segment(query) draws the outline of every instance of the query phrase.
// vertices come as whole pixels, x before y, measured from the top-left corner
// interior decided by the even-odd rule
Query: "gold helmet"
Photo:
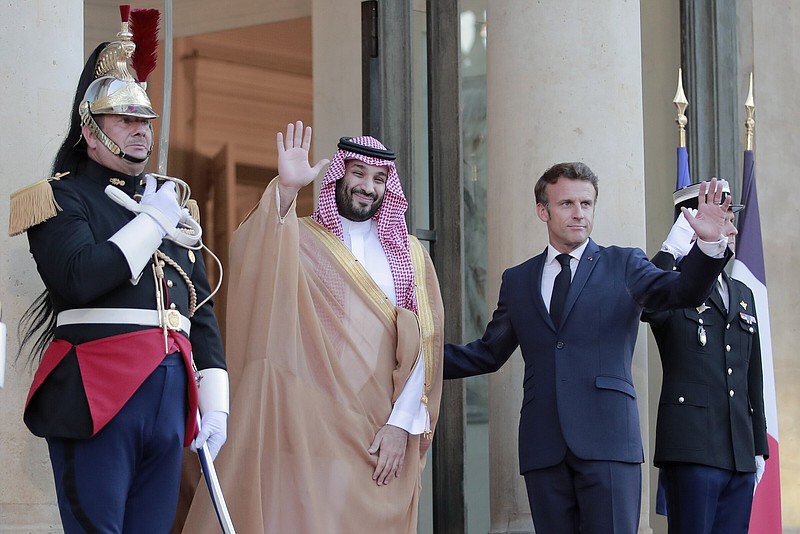
[[[120,31],[117,35],[118,40],[108,44],[98,56],[94,71],[95,80],[89,85],[79,106],[79,112],[82,124],[90,129],[106,148],[119,157],[137,162],[145,161],[126,154],[102,130],[93,116],[111,114],[129,116],[154,120],[159,115],[154,111],[146,89],[146,78],[155,66],[155,53],[158,29],[158,10],[134,10],[134,16],[139,15],[140,23],[134,23],[134,32],[140,26],[151,35],[138,36],[131,32],[129,18],[131,14],[130,6],[120,6],[122,22]],[[142,57],[142,45],[137,49],[137,43],[145,43],[144,60],[136,61],[138,57]],[[131,73],[131,65],[136,71],[138,80]]]

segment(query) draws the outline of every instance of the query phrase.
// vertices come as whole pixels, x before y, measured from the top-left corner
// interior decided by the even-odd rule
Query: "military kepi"
[[[696,183],[677,190],[673,194],[673,200],[675,208],[675,217],[677,218],[681,213],[681,208],[685,207],[688,209],[697,209],[698,205],[698,196],[700,187],[700,183]],[[727,180],[718,180],[718,184],[722,185],[722,203],[731,193],[730,186]],[[730,209],[735,213],[746,207],[742,204],[738,204],[730,203]]]

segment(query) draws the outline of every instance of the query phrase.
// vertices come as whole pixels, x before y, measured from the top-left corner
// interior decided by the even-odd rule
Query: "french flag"
[[[744,282],[753,292],[759,321],[763,377],[763,392],[768,434],[769,454],[764,475],[757,487],[754,498],[750,526],[750,532],[761,534],[781,534],[781,508],[779,446],[776,396],[767,289],[766,285],[765,268],[754,165],[754,155],[752,150],[745,150],[744,156],[742,194],[741,201],[746,207],[739,214],[738,235],[736,239],[736,253],[732,269],[732,277]]]

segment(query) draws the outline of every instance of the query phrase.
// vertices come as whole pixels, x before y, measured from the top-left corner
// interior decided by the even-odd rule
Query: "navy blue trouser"
[[[168,533],[174,519],[180,483],[182,452],[186,419],[187,374],[180,353],[168,356],[145,381],[117,415],[92,438],[84,440],[48,438],[48,443],[60,513],[65,533],[116,533]]]
[[[582,460],[567,449],[565,458],[556,466],[528,471],[524,474],[535,530],[547,534],[635,534],[638,528],[641,500],[641,464],[612,461]]]
[[[754,473],[737,472],[696,464],[669,464],[662,468],[667,505],[668,530],[670,534],[744,534],[748,532],[755,481]]]

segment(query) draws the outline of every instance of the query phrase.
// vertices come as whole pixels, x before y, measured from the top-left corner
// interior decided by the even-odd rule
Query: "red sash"
[[[148,329],[99,339],[74,346],[80,369],[81,379],[88,403],[93,425],[93,435],[105,426],[118,412],[165,357],[163,329]],[[191,343],[183,334],[168,330],[169,349],[166,354],[180,351],[184,361],[188,379],[188,408],[184,446],[188,446],[197,434],[196,416],[198,404],[198,391],[191,363]],[[34,395],[47,377],[71,350],[73,345],[65,340],[54,340],[45,352],[41,363],[35,374],[26,402],[26,408]]]

